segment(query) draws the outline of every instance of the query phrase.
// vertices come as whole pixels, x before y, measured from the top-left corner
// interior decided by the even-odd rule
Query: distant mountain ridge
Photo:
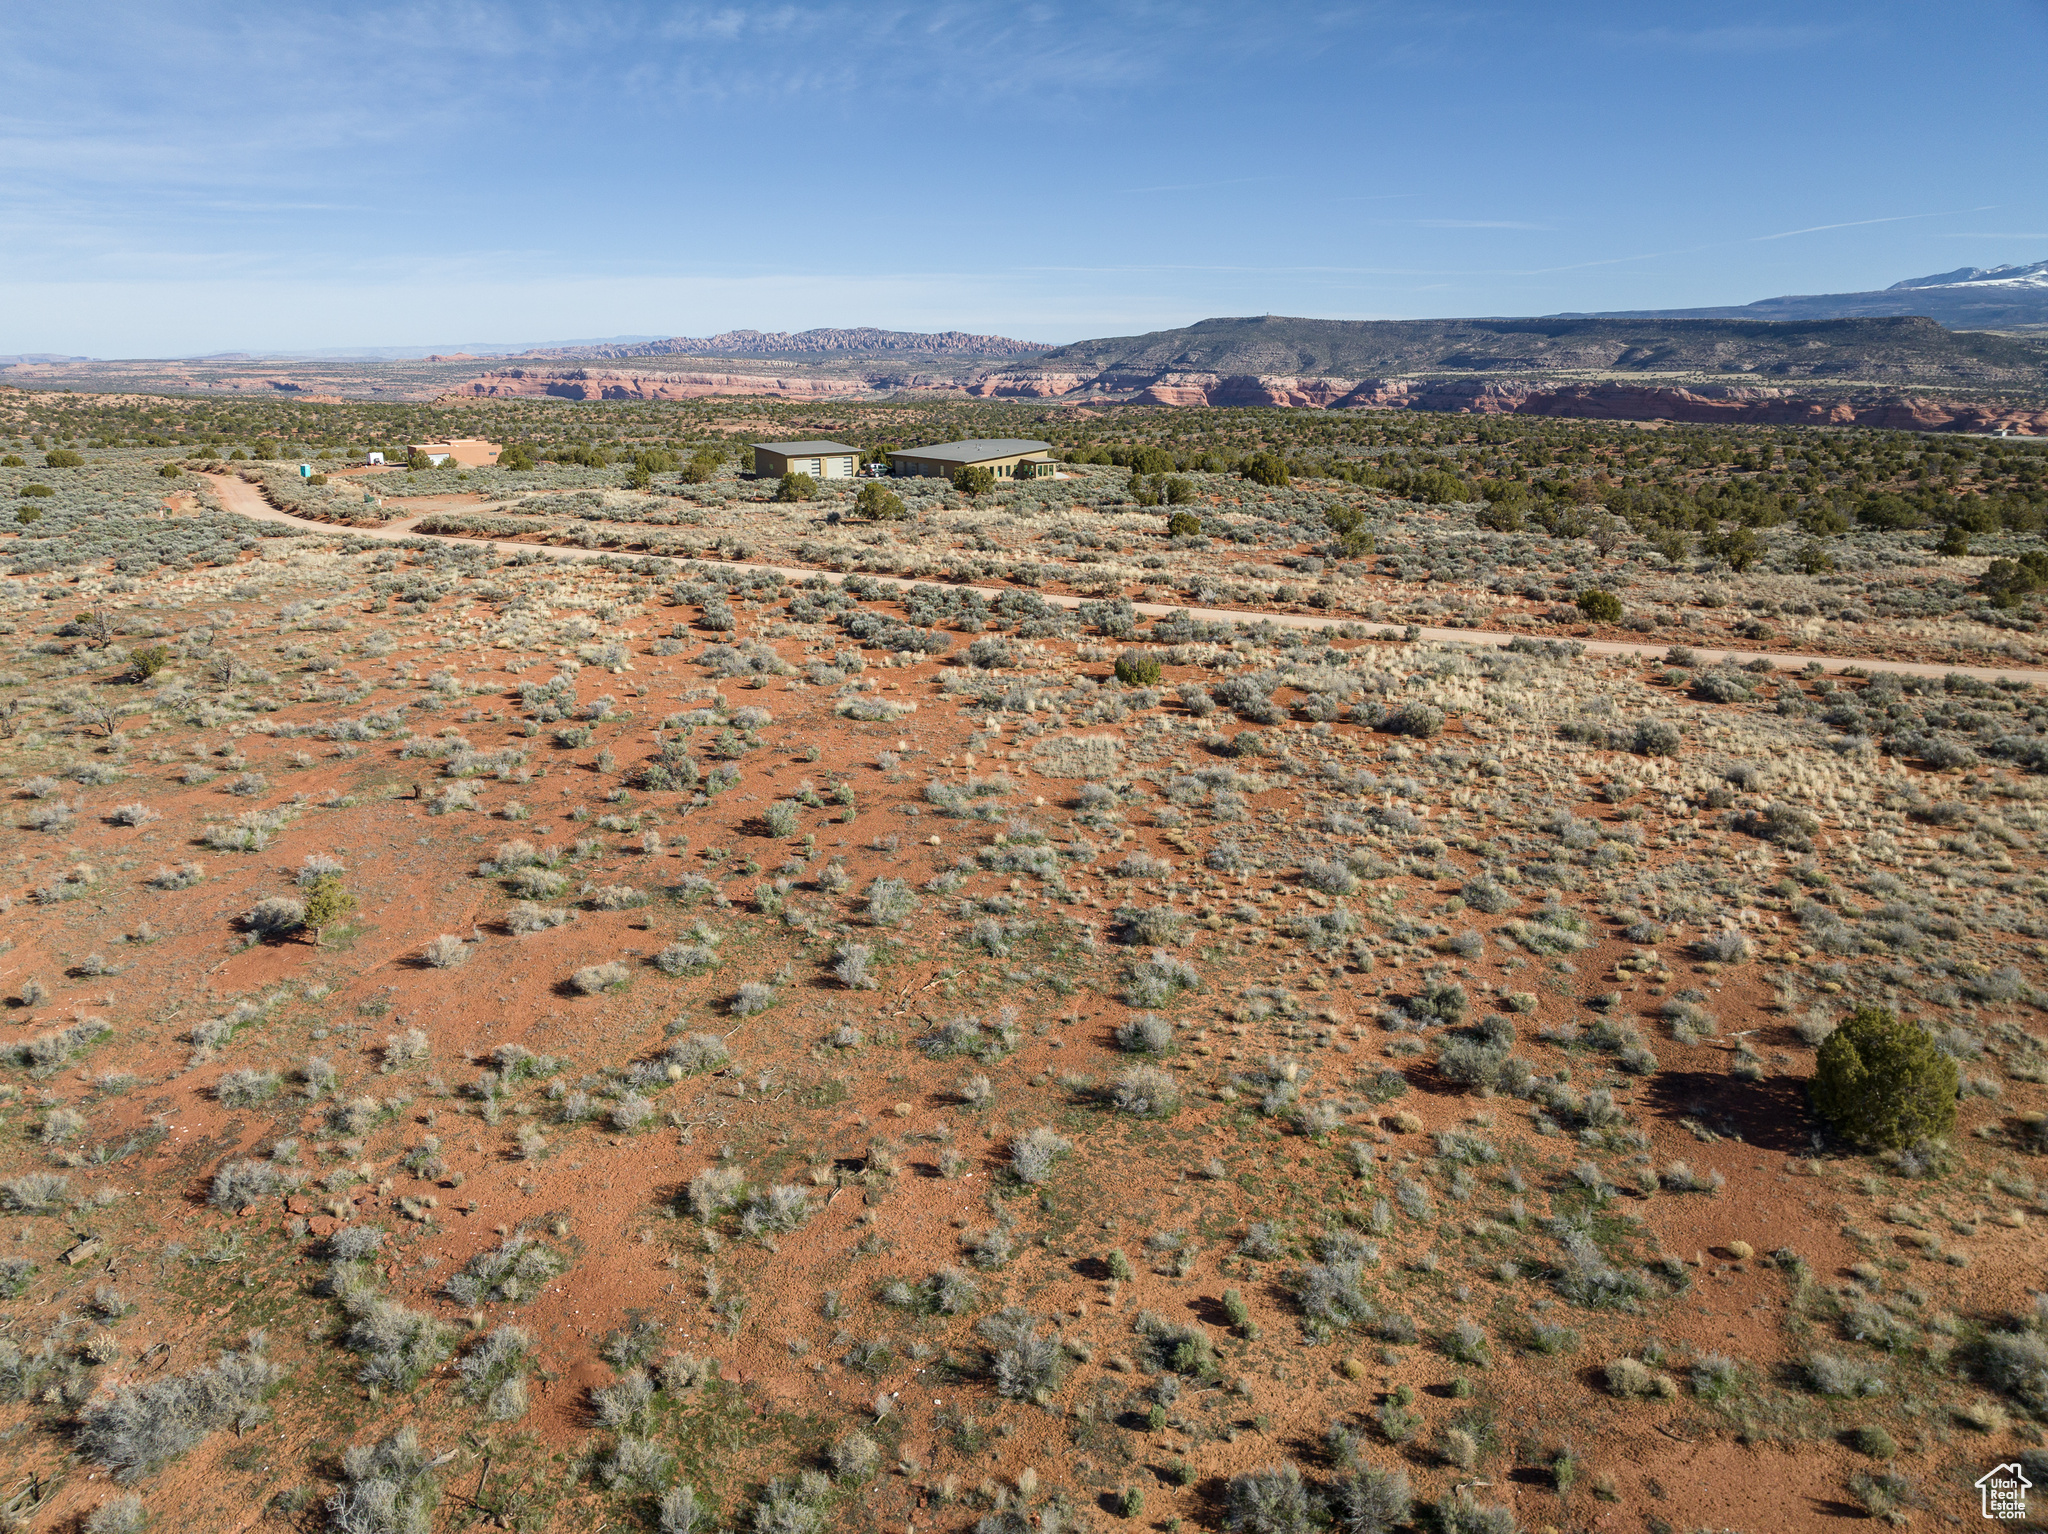
[[[578,400],[677,400],[719,395],[759,395],[789,399],[961,397],[1220,407],[1425,410],[1464,413],[1879,426],[1887,429],[2048,432],[2048,339],[1954,332],[1918,316],[1785,323],[1750,320],[1479,319],[1412,321],[1341,321],[1267,315],[1207,320],[1178,329],[1082,342],[996,363],[838,351],[831,362],[731,360],[703,371],[588,360],[501,367],[472,378],[452,392],[471,397],[550,397]],[[1942,397],[1998,389],[1996,402]]]
[[[811,329],[792,333],[739,329],[708,337],[628,335],[549,342],[472,342],[425,346],[365,346],[255,351],[227,351],[158,359],[190,363],[227,363],[306,360],[379,361],[455,360],[468,357],[614,359],[672,356],[730,358],[746,356],[827,359],[833,356],[912,356],[972,360],[1004,360],[1043,353],[1050,344],[952,330],[935,333],[908,332],[869,327]],[[0,355],[0,365],[110,360],[50,353]]]
[[[1744,305],[1681,309],[1620,311],[1562,315],[1557,318],[1648,319],[1738,319],[1794,321],[1884,317],[1924,316],[1952,329],[1967,330],[2048,327],[2048,260],[2025,265],[2009,264],[1989,268],[1967,267],[1927,276],[1905,279],[1879,291],[1779,296]]]
[[[701,338],[673,337],[627,345],[591,347],[562,347],[530,353],[535,356],[572,356],[611,360],[637,357],[676,356],[723,358],[746,356],[800,357],[827,354],[906,355],[952,358],[1004,359],[1039,354],[1049,349],[1047,345],[998,336],[949,331],[934,333],[905,332],[868,327],[812,329],[794,333],[741,329]]]
[[[2040,385],[2048,379],[2048,345],[2028,339],[1955,333],[1926,318],[1898,317],[1767,323],[1753,318],[1571,317],[1381,321],[1338,321],[1269,315],[1205,320],[1180,329],[1082,342],[1041,353],[1031,365],[1052,372],[1151,374],[1182,372],[1358,378],[1376,375],[1457,372],[1661,372],[1908,383]]]

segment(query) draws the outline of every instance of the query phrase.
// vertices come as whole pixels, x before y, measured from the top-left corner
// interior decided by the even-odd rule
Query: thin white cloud
[[[1420,227],[1446,229],[1498,229],[1548,232],[1553,230],[1553,226],[1522,221],[1499,220],[1434,219],[1425,218],[1406,221]]]
[[[1827,224],[1750,237],[1752,243],[1772,241],[1808,234],[1840,229],[1953,216],[1963,212],[1985,211],[1983,209],[1947,210],[1907,215],[1897,215]]]

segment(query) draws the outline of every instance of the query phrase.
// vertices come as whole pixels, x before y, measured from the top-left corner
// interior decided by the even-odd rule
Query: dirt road
[[[1830,673],[1851,668],[1927,677],[1955,674],[1986,680],[2010,679],[2048,684],[2048,670],[1927,664],[1874,657],[1844,657],[1757,650],[1725,650],[1706,646],[1735,665],[1766,658],[1779,668],[1797,670],[1814,663]],[[339,528],[331,524],[298,518],[273,508],[252,485],[234,476],[207,476],[228,510],[253,519],[332,533],[394,541],[439,536],[411,531],[427,514],[388,522],[377,528]],[[1354,615],[1307,616],[1138,602],[1132,605],[1140,616],[1163,617],[1180,611],[1204,621],[1262,623],[1288,628],[1321,629],[1365,622]],[[1472,629],[1420,627],[1419,638],[1433,642],[1502,646],[1517,638],[1542,637]],[[1673,642],[1635,642],[1589,640],[1581,641],[1589,654],[1630,658],[1662,658]],[[733,561],[715,561],[735,568],[774,571],[793,581],[819,576],[835,582],[844,578],[832,571]],[[548,546],[544,552],[556,559],[680,558]],[[1078,609],[1084,598],[1041,593],[1048,605]],[[930,582],[876,574],[878,582],[906,587]],[[1000,596],[1005,588],[968,586],[988,598]],[[491,541],[446,534],[451,543],[475,543]],[[507,548],[531,548],[536,546],[512,543]],[[1376,625],[1392,631],[1401,625]]]

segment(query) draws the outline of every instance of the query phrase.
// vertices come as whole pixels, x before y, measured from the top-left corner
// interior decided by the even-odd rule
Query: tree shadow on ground
[[[1811,1109],[1804,1078],[1778,1076],[1751,1083],[1720,1072],[1673,1070],[1657,1072],[1641,1090],[1641,1101],[1664,1117],[1692,1119],[1717,1132],[1769,1150],[1792,1154],[1811,1151],[1813,1134],[1822,1127]]]

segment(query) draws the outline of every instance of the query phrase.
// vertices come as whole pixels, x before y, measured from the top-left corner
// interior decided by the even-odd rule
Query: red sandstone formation
[[[980,398],[1063,399],[1106,397],[1173,406],[1375,409],[1708,423],[1851,425],[1919,431],[2012,431],[2048,436],[2048,410],[2019,405],[1908,397],[1826,395],[1779,387],[1739,384],[1562,383],[1523,379],[1368,379],[1189,372],[1088,374],[1017,369],[983,372],[964,382],[939,375],[862,372],[828,376],[731,372],[655,372],[511,367],[483,373],[457,392],[485,397],[546,396],[574,399],[676,400],[716,395],[760,395],[796,399],[822,399],[895,392],[961,392]]]

